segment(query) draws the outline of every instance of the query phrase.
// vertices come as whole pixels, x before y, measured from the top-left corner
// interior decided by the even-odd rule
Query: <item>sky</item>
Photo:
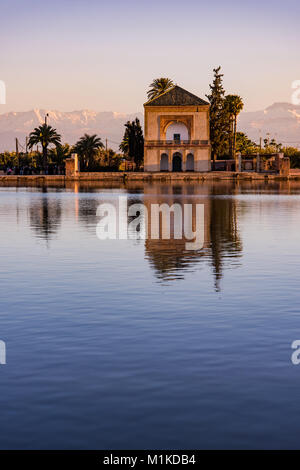
[[[155,77],[170,77],[180,86],[203,98],[209,91],[209,83],[213,80],[213,67],[222,66],[226,93],[238,94],[243,98],[246,111],[260,110],[278,101],[291,102],[292,82],[300,79],[299,45],[300,41],[300,2],[295,0],[210,1],[194,0],[153,1],[135,0],[54,0],[46,2],[38,0],[0,0],[0,79],[6,84],[6,104],[0,104],[0,113],[11,111],[25,111],[37,108],[65,111],[88,109],[98,111],[113,111],[127,113],[142,111],[148,86]]]

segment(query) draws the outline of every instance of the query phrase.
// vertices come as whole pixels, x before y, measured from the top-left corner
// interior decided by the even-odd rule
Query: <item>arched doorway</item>
[[[186,166],[186,171],[194,171],[194,155],[190,153],[190,154],[187,155]]]
[[[160,163],[160,171],[167,171],[169,170],[168,165],[168,155],[165,153],[164,152],[161,156]]]
[[[182,170],[182,157],[180,153],[178,152],[177,152],[173,154],[172,165],[172,171],[175,172],[181,172]]]

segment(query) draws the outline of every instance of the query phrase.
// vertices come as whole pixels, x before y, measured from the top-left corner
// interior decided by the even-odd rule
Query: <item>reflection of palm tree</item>
[[[39,237],[44,239],[49,240],[51,237],[57,230],[60,224],[61,218],[61,205],[59,200],[55,198],[49,200],[47,196],[45,195],[30,207],[30,224],[32,228],[36,231]],[[48,188],[43,188],[43,192],[46,193]]]
[[[148,100],[151,100],[163,93],[167,91],[174,86],[174,84],[172,80],[168,78],[157,78],[159,79],[154,79],[152,83],[150,84],[150,88],[148,92],[147,91]]]

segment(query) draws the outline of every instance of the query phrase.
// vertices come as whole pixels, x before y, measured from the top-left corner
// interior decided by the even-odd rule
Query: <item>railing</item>
[[[208,140],[146,140],[145,143],[147,145],[164,146],[168,146],[173,145],[171,146],[190,145],[208,145]]]

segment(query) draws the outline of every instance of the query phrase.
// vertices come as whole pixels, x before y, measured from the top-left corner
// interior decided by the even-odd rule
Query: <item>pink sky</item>
[[[291,83],[300,78],[299,61],[299,49],[300,29],[298,24],[300,5],[296,0],[279,1],[255,0],[247,2],[227,1],[202,2],[197,0],[173,1],[112,0],[108,2],[92,0],[54,0],[50,2],[39,2],[32,0],[11,0],[1,7],[1,59],[0,80],[4,80],[7,88],[7,105],[0,105],[0,112],[28,110],[34,108],[44,108],[70,111],[78,109],[109,110],[124,112],[141,111],[148,85],[155,77],[168,76],[181,86],[202,97],[208,92],[208,85],[212,79],[212,68],[222,64],[226,92],[239,94],[243,97],[246,111],[262,109],[276,101],[291,101]]]

